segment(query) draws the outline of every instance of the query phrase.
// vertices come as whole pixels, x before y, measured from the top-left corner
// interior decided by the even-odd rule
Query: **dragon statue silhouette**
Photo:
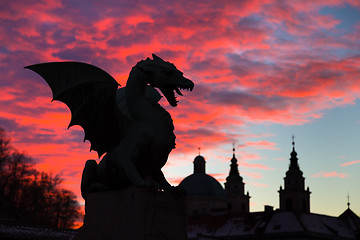
[[[133,185],[168,191],[176,191],[176,187],[172,187],[165,178],[161,170],[167,161],[169,153],[175,148],[175,138],[173,121],[169,113],[158,103],[161,96],[155,88],[159,89],[172,107],[176,107],[178,103],[175,93],[182,95],[180,89],[193,91],[194,83],[190,80],[184,77],[182,72],[177,69],[174,64],[167,62],[154,54],[152,59],[148,58],[139,62],[132,68],[125,87],[121,88],[114,78],[100,68],[89,64],[78,62],[53,62],[31,65],[25,67],[39,74],[49,85],[53,94],[53,99],[65,103],[69,108],[72,116],[68,128],[74,125],[80,125],[84,130],[85,134],[84,141],[89,140],[91,144],[90,150],[97,151],[99,158],[103,157],[99,164],[94,160],[88,160],[84,168],[81,183],[81,190],[84,200],[88,192],[119,189]]]

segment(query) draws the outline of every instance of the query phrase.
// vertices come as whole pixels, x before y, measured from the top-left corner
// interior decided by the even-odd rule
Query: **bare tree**
[[[3,171],[3,167],[8,159],[7,159],[10,155],[11,149],[10,144],[10,140],[6,137],[6,133],[4,129],[0,128],[0,172]]]
[[[66,228],[72,227],[80,215],[80,208],[76,198],[75,194],[70,191],[60,187],[62,180],[60,176],[38,171],[35,168],[33,159],[11,147],[10,140],[7,138],[4,130],[0,128],[0,198],[1,202],[5,202],[8,204],[0,204],[0,220],[3,211],[12,212],[13,221],[24,224],[34,224],[42,226],[46,226]],[[12,208],[11,211],[1,206],[7,206]]]

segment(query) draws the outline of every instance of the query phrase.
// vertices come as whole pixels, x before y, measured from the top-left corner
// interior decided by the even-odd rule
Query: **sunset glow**
[[[163,171],[172,184],[177,184],[192,171],[193,158],[200,152],[206,159],[207,172],[223,183],[227,177],[234,141],[240,172],[251,197],[251,211],[261,211],[265,205],[279,206],[277,193],[288,168],[293,133],[301,169],[311,190],[311,211],[337,216],[346,209],[346,196],[349,191],[352,200],[351,208],[360,216],[360,160],[359,141],[360,123],[360,0],[279,1],[272,0],[256,1],[143,1],[85,1],[31,1],[15,0],[0,2],[0,90],[0,127],[4,128],[17,150],[25,152],[37,162],[37,169],[61,174],[64,179],[63,187],[74,191],[83,204],[80,192],[81,171],[87,159],[97,159],[97,152],[89,152],[90,142],[83,143],[84,134],[82,128],[78,126],[67,129],[71,116],[65,104],[53,100],[50,88],[42,78],[23,66],[44,62],[73,60],[90,63],[103,69],[115,78],[121,86],[125,86],[129,72],[134,65],[154,53],[171,62],[196,84],[194,90],[179,97],[179,107],[171,108],[164,98],[159,102],[171,113],[175,125],[176,147]]]

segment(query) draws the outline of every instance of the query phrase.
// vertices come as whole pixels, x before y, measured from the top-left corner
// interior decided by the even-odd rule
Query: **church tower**
[[[305,178],[303,177],[303,173],[300,169],[298,162],[297,154],[295,148],[294,135],[292,145],[293,145],[293,149],[290,155],[291,155],[289,169],[286,173],[284,180],[284,189],[280,186],[279,194],[280,202],[280,210],[295,211],[299,211],[309,213],[310,211],[310,197],[311,191],[310,193],[309,186],[305,191]]]
[[[229,175],[226,179],[225,187],[226,197],[228,201],[228,206],[229,212],[235,213],[234,212],[248,213],[249,211],[249,201],[250,197],[248,191],[246,195],[244,193],[244,185],[243,178],[239,175],[237,160],[235,156],[235,148],[233,148],[233,156],[231,160],[230,170]]]

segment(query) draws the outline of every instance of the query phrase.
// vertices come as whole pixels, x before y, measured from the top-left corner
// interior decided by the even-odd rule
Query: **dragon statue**
[[[172,63],[164,61],[153,53],[153,59],[148,58],[139,62],[132,68],[125,87],[121,88],[114,78],[101,69],[89,64],[78,62],[54,62],[31,65],[25,67],[37,73],[45,79],[52,91],[54,100],[62,101],[69,107],[72,116],[69,126],[80,125],[84,130],[85,134],[84,141],[89,140],[91,144],[90,150],[98,151],[99,158],[103,157],[99,164],[94,160],[88,160],[84,168],[81,183],[81,190],[84,200],[88,192],[119,189],[133,185],[168,191],[176,191],[176,188],[171,186],[165,178],[161,170],[167,161],[169,153],[175,148],[174,126],[170,114],[158,103],[161,96],[155,88],[159,89],[172,107],[176,107],[178,103],[175,94],[182,95],[180,89],[193,91],[194,83],[188,79]]]

